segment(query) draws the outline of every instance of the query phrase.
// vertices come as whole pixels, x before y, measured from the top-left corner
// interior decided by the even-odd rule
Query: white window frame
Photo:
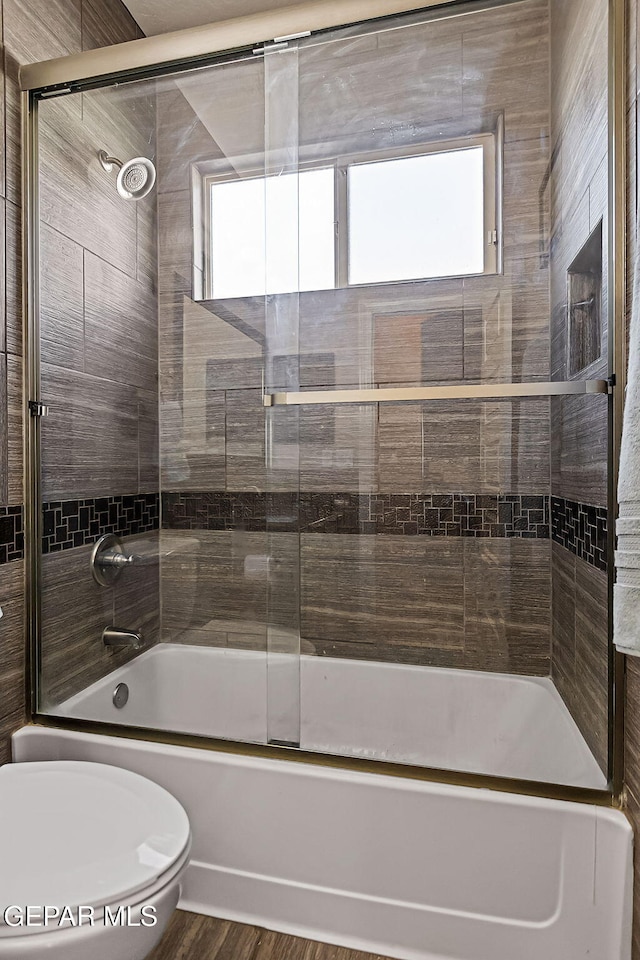
[[[426,155],[447,153],[481,146],[483,151],[484,191],[483,197],[484,215],[484,269],[478,273],[459,275],[464,277],[471,276],[494,275],[502,272],[502,146],[501,123],[496,131],[391,150],[352,154],[299,163],[299,171],[334,168],[335,209],[335,288],[380,285],[392,283],[428,281],[455,277],[420,277],[402,281],[383,280],[373,284],[350,284],[348,280],[349,264],[349,224],[348,171],[353,166]],[[213,280],[211,272],[211,208],[210,189],[213,184],[238,179],[262,179],[269,176],[259,164],[258,158],[252,163],[250,158],[243,158],[242,162],[224,161],[224,171],[219,161],[208,164],[198,164],[194,171],[193,189],[194,197],[194,295],[200,299],[213,299]]]

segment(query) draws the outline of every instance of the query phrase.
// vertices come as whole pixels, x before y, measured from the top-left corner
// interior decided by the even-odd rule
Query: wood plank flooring
[[[176,911],[162,940],[147,960],[386,960],[382,957],[274,932],[257,927],[217,919],[183,911]]]

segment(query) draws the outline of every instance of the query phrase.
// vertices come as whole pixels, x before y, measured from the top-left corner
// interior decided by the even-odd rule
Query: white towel
[[[614,644],[621,652],[640,657],[640,257],[636,258],[630,330],[628,381],[625,402],[618,488],[619,516],[616,529],[618,542],[615,559],[616,569],[616,582],[614,588]]]

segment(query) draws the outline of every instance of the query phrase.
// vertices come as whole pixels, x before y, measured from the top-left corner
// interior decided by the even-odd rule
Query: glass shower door
[[[608,770],[610,663],[608,628],[608,468],[606,19],[593,3],[590,49],[578,57],[554,3],[522,0],[463,11],[438,9],[277,43],[211,66],[42,101],[40,112],[41,336],[42,399],[51,409],[41,428],[44,520],[40,709],[46,713],[463,772],[601,788]],[[132,204],[97,160],[100,148],[120,157],[146,156],[158,166],[156,190]],[[132,564],[109,589],[91,579],[90,552],[105,533],[119,535]],[[571,58],[592,65],[599,106],[588,119],[573,109],[572,71],[548,81]],[[102,632],[112,626],[145,635],[143,648],[107,649]],[[118,683],[128,686],[129,701],[112,700]],[[93,229],[96,209],[108,230]]]
[[[606,228],[606,193],[598,191],[607,160],[606,123],[590,138],[598,157],[589,167],[591,205],[575,236],[561,229],[575,199],[560,167],[555,166],[549,136],[560,138],[556,104],[549,103],[549,9],[535,0],[439,19],[422,14],[297,41],[300,200],[306,178],[326,172],[332,179],[333,274],[298,286],[299,379],[269,392],[271,404],[297,424],[300,489],[301,745],[304,749],[485,774],[603,788],[606,783],[608,676],[606,521],[607,482]],[[520,74],[518,34],[523,17],[535,56],[523,87],[504,81],[503,64]],[[595,623],[587,654],[579,603],[588,582]],[[317,187],[315,262],[322,262],[322,194]],[[300,264],[308,241],[302,207],[298,212]],[[600,30],[593,57],[606,64],[606,30]],[[585,715],[580,676],[597,708]],[[594,428],[587,450],[585,424]]]
[[[37,235],[39,242],[39,356],[40,394],[49,414],[40,418],[40,614],[38,712],[108,722],[122,715],[124,687],[115,703],[115,684],[141,652],[157,647],[160,637],[159,531],[160,508],[157,429],[157,379],[158,359],[156,265],[150,254],[154,244],[155,196],[128,203],[117,192],[115,166],[109,174],[98,159],[100,149],[124,161],[144,155],[157,163],[154,92],[150,85],[140,84],[128,88],[76,93],[40,102],[38,114],[39,192]],[[116,567],[93,568],[105,583],[92,575],[92,554],[99,544],[119,551],[121,541],[135,562],[128,576],[115,577]],[[143,723],[141,696],[133,697],[124,714]],[[149,707],[156,692],[149,689],[145,697]]]
[[[266,51],[264,57],[265,100],[264,202],[265,281],[265,336],[264,381],[266,530],[269,556],[267,607],[267,739],[269,743],[291,746],[300,745],[300,416],[296,409],[266,405],[266,400],[276,391],[298,390],[300,385],[299,297],[300,283],[300,205],[298,47],[294,44],[284,50]]]

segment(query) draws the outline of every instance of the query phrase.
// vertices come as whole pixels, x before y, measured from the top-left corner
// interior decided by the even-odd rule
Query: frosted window
[[[331,288],[335,287],[335,225],[334,168],[324,168],[277,176],[217,182],[211,185],[211,282],[213,299]]]
[[[452,151],[353,165],[348,168],[349,284],[362,284],[480,273],[484,272],[484,222],[483,147],[472,147]]]

